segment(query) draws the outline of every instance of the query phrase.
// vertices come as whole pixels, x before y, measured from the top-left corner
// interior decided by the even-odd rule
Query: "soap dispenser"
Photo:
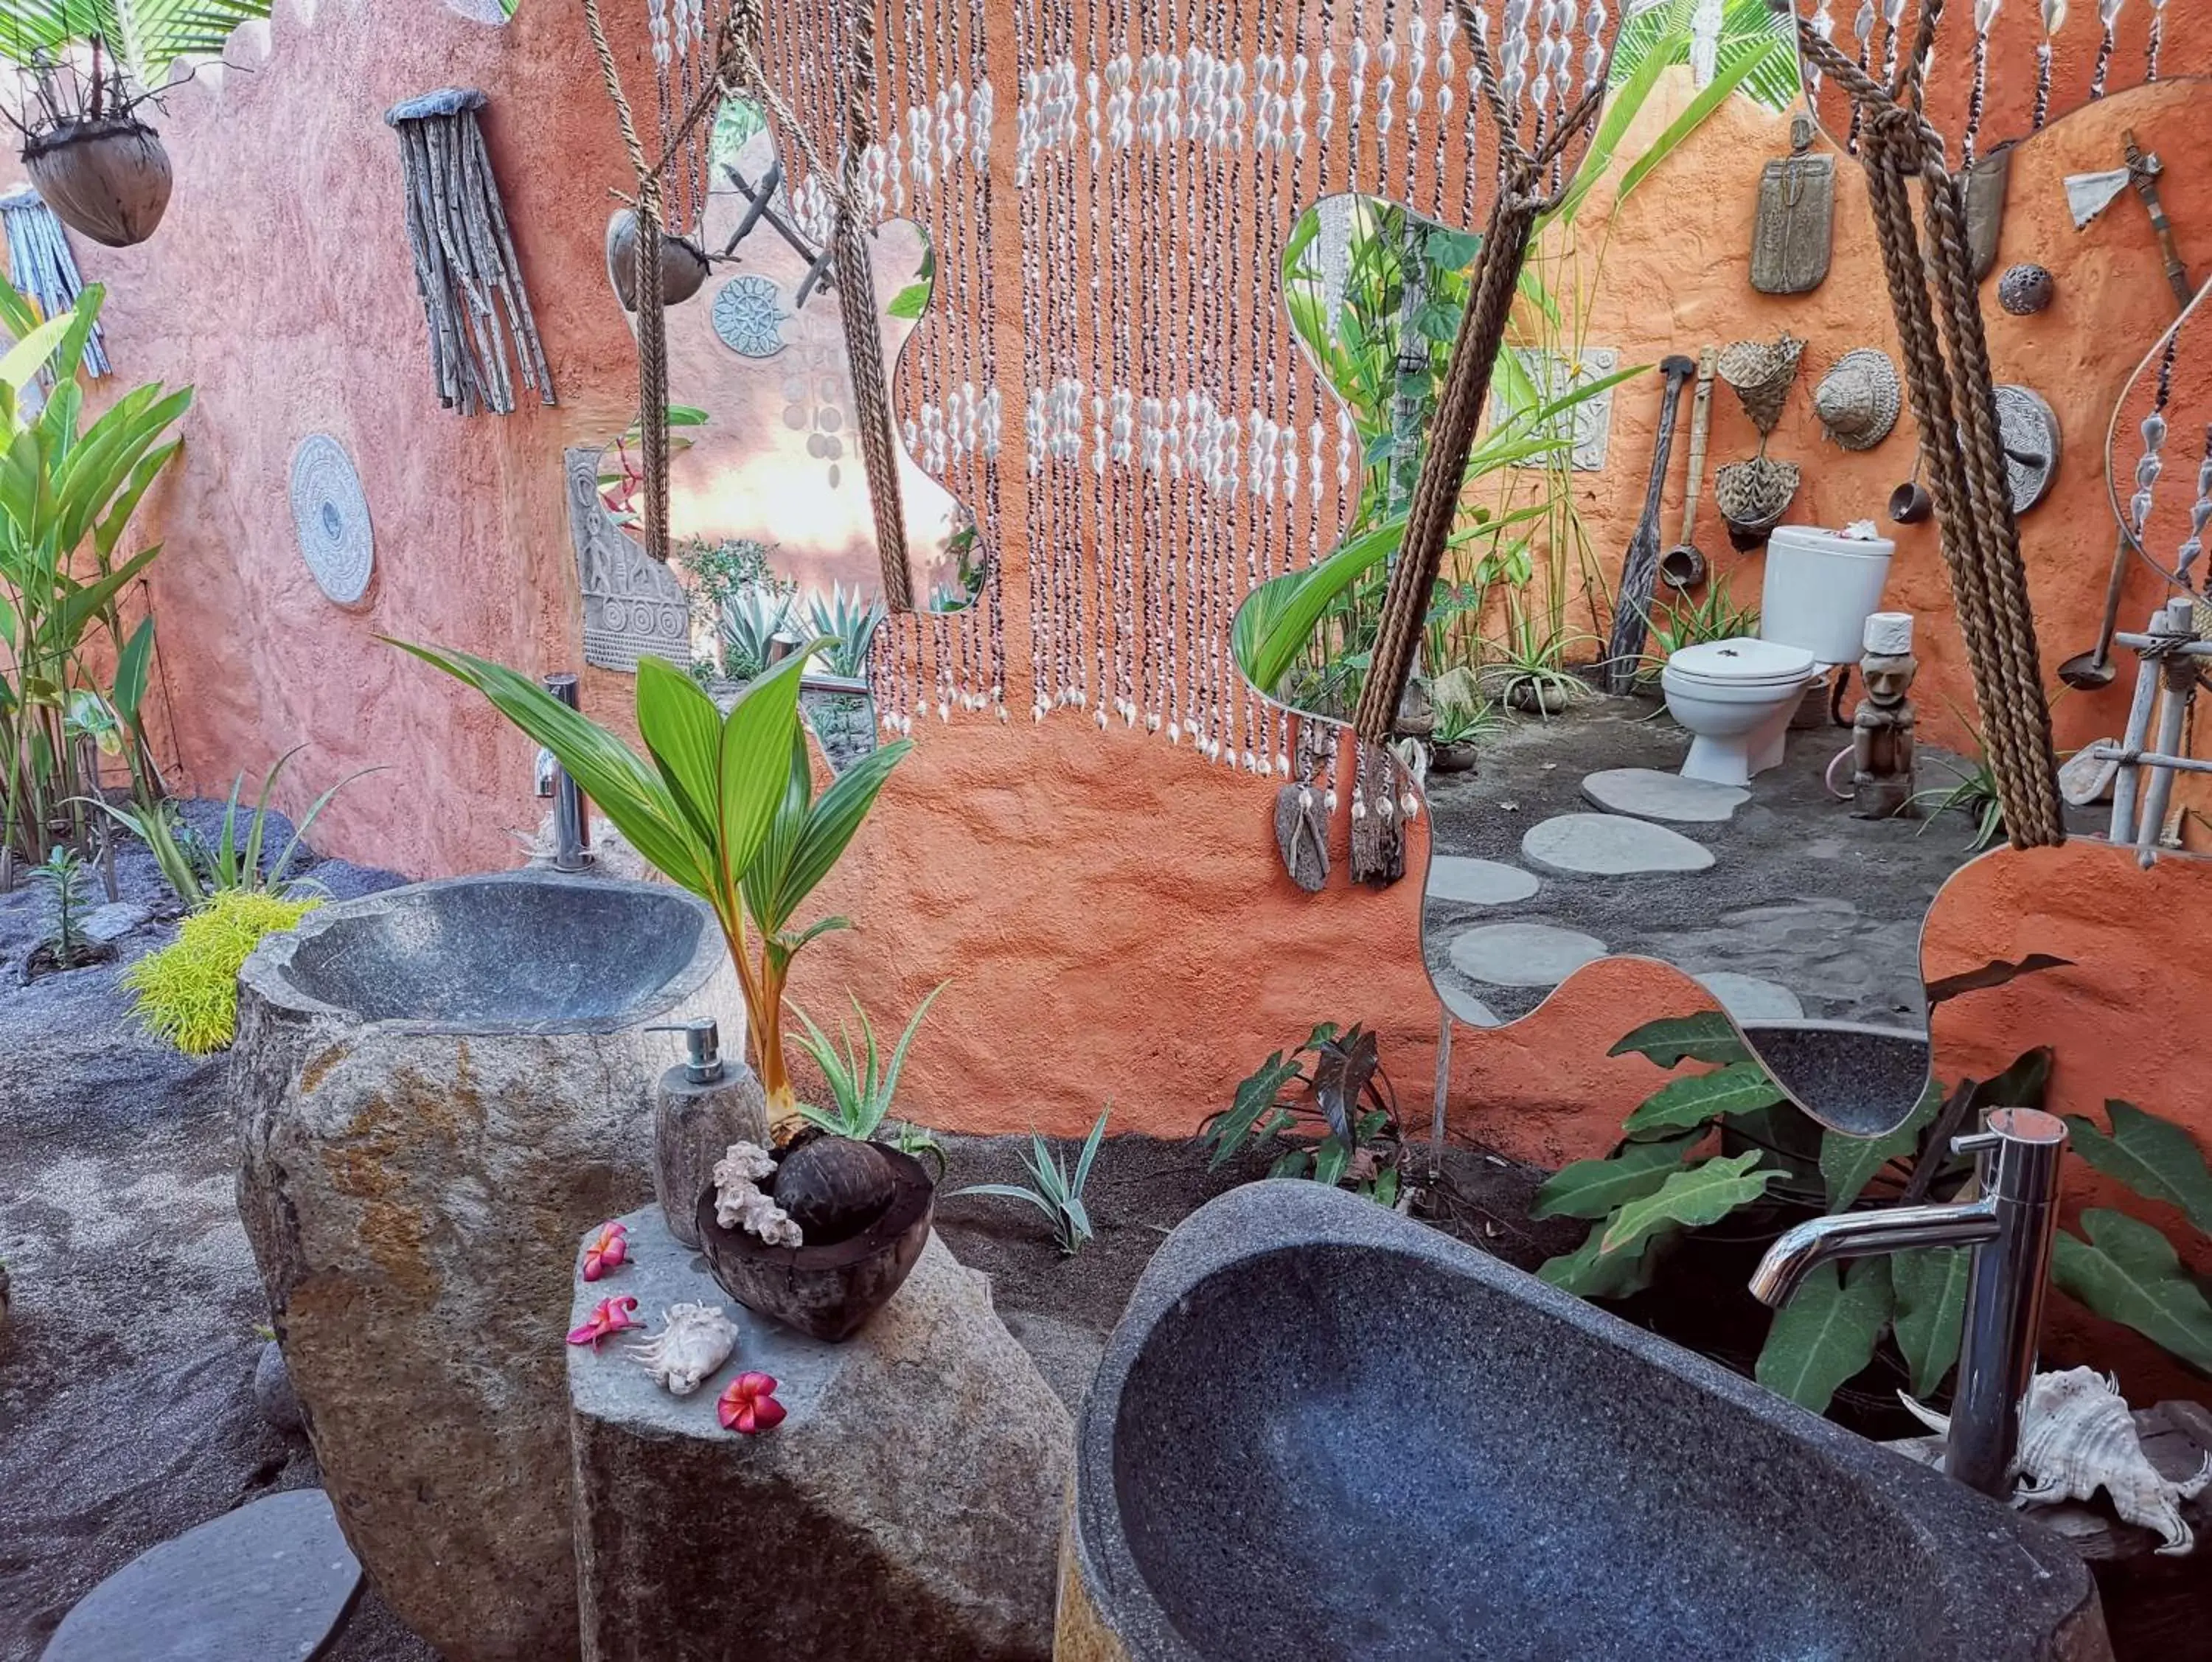
[[[727,1064],[720,1056],[718,1024],[710,1017],[647,1030],[684,1033],[687,1059],[664,1072],[656,1090],[653,1160],[653,1185],[671,1234],[688,1247],[698,1248],[697,1209],[699,1199],[713,1184],[713,1170],[732,1143],[747,1140],[765,1146],[768,1135],[764,1092],[754,1074],[741,1063]]]

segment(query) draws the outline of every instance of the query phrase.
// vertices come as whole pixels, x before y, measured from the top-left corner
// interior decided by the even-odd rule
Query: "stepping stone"
[[[1725,823],[1750,796],[1747,790],[1650,769],[1630,768],[1600,771],[1583,777],[1580,791],[1590,802],[1611,813],[1644,819],[1686,823]]]
[[[1547,988],[1557,985],[1578,969],[1608,955],[1605,943],[1588,934],[1546,924],[1516,922],[1480,926],[1463,931],[1453,940],[1448,953],[1453,965],[1470,980],[1494,986]]]
[[[117,902],[100,905],[86,915],[81,926],[85,938],[94,945],[107,945],[118,941],[144,923],[151,914],[147,907],[127,902]]]
[[[1480,858],[1444,855],[1434,856],[1431,862],[1425,893],[1426,899],[1474,905],[1496,905],[1522,901],[1535,896],[1541,886],[1537,877],[1517,867]]]
[[[1448,987],[1440,989],[1442,1000],[1454,1019],[1468,1026],[1481,1028],[1491,1028],[1504,1025],[1500,1018],[1482,1001],[1456,988]]]
[[[1677,832],[1642,819],[1607,813],[1573,813],[1546,819],[1523,835],[1522,856],[1540,871],[1563,876],[1583,875],[1610,876],[1705,870],[1715,863],[1711,851]]]
[[[1727,1013],[1739,1020],[1800,1020],[1805,1014],[1799,999],[1789,989],[1767,980],[1730,971],[1715,971],[1693,977],[1717,1000]]]
[[[345,1611],[362,1580],[362,1568],[341,1536],[329,1499],[320,1488],[280,1493],[235,1509],[143,1553],[94,1588],[67,1614],[44,1651],[41,1662],[236,1662],[307,1659],[318,1652]]]

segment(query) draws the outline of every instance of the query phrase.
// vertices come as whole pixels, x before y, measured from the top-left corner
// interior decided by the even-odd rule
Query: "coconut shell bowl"
[[[717,1221],[715,1192],[710,1188],[699,1199],[697,1216],[701,1248],[716,1282],[744,1307],[820,1340],[836,1343],[852,1336],[897,1293],[927,1245],[933,1216],[934,1184],[919,1160],[881,1144],[819,1135],[796,1141],[780,1154],[773,1187],[763,1186],[803,1231],[804,1245],[773,1246]]]

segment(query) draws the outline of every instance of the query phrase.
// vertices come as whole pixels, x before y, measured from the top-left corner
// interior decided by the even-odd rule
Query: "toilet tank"
[[[1864,619],[1879,608],[1895,544],[1880,537],[1853,537],[1817,527],[1788,525],[1776,528],[1768,543],[1762,592],[1760,638],[1807,650],[1823,665],[1855,661],[1861,654]]]

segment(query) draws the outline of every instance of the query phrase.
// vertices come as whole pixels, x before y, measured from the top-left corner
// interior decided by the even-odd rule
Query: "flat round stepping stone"
[[[1461,932],[1452,941],[1448,953],[1453,965],[1468,979],[1496,987],[1549,987],[1557,985],[1577,970],[1608,955],[1604,942],[1580,932],[1539,923],[1513,922],[1480,926]]]
[[[1541,887],[1539,878],[1520,868],[1481,858],[1443,855],[1431,859],[1425,894],[1427,899],[1468,904],[1487,905],[1510,904],[1533,898]]]
[[[1797,996],[1786,987],[1754,977],[1728,971],[1715,971],[1693,977],[1712,995],[1728,1014],[1740,1020],[1801,1020],[1805,1013]]]
[[[1584,776],[1580,786],[1583,795],[1599,807],[1612,813],[1645,819],[1683,823],[1725,823],[1749,797],[1747,790],[1656,770],[1631,768],[1603,770]]]
[[[1608,813],[1572,813],[1549,819],[1529,829],[1522,841],[1522,857],[1541,871],[1564,876],[1588,875],[1611,876],[1697,871],[1710,868],[1715,861],[1711,851],[1679,833],[1645,820]]]
[[[246,1659],[304,1661],[319,1651],[348,1607],[362,1578],[362,1567],[346,1546],[326,1495],[319,1488],[288,1491],[239,1507],[144,1552],[97,1586],[69,1611],[46,1647],[40,1662],[245,1662]]]
[[[1479,1028],[1491,1028],[1503,1025],[1501,1019],[1484,1001],[1457,988],[1448,987],[1442,989],[1442,999],[1453,1018],[1464,1024]]]

